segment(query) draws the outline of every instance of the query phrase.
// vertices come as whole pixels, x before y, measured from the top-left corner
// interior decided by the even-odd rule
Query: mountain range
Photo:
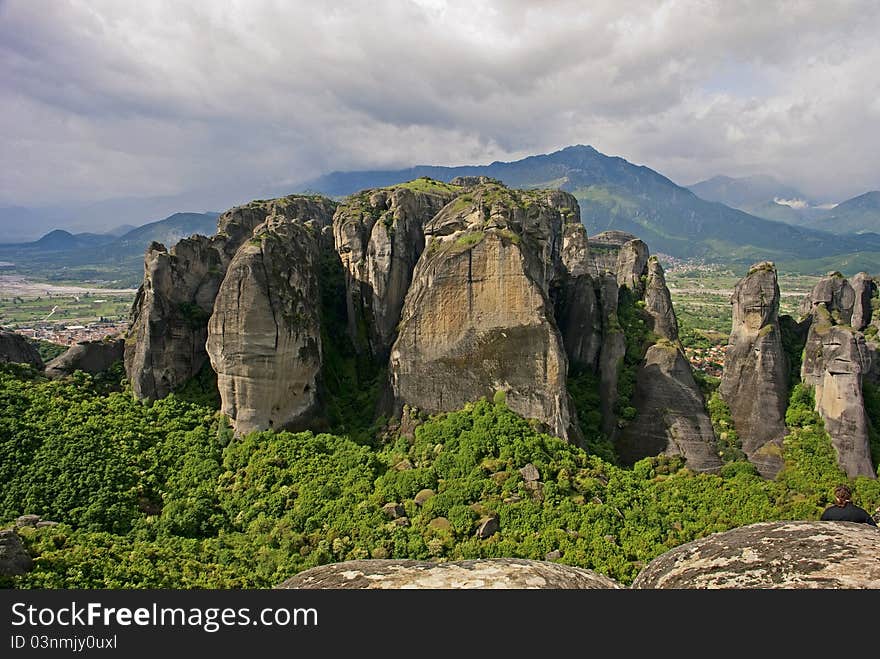
[[[654,251],[676,257],[730,265],[741,270],[760,260],[774,260],[783,270],[823,275],[832,263],[848,269],[847,273],[880,270],[880,192],[872,191],[836,205],[818,203],[795,188],[766,175],[741,178],[718,176],[683,188],[653,169],[603,154],[591,146],[579,145],[515,161],[453,167],[423,165],[399,170],[332,172],[301,184],[293,191],[316,193],[338,200],[362,190],[389,186],[424,177],[446,182],[460,176],[487,176],[519,189],[553,188],[571,193],[580,203],[582,219],[590,235],[614,228],[640,236]],[[63,279],[102,272],[117,281],[136,282],[141,274],[140,256],[153,239],[169,246],[182,237],[193,234],[212,235],[217,213],[176,213],[162,220],[122,233],[126,227],[118,227],[112,235],[56,230],[31,243],[0,245],[0,259],[14,262],[24,271]],[[30,210],[18,208],[10,216],[11,209],[0,209],[0,224],[28,224]]]
[[[577,144],[550,154],[531,156],[515,162],[494,162],[488,165],[452,167],[420,166],[399,170],[334,172],[304,183],[300,190],[327,195],[338,199],[363,189],[387,186],[425,176],[446,182],[460,176],[489,176],[517,189],[553,188],[572,193],[580,203],[583,222],[591,234],[613,229],[625,231],[639,236],[656,251],[680,258],[695,258],[742,267],[761,260],[774,260],[787,270],[812,273],[825,272],[827,257],[859,269],[880,270],[880,235],[868,232],[858,236],[780,221],[781,217],[768,219],[711,199],[705,199],[648,167],[635,165],[622,158],[608,156],[589,146]],[[719,181],[694,186],[708,196],[722,196],[730,203],[757,202],[769,189],[768,181],[758,179],[747,185],[721,185]],[[798,195],[797,190],[781,188],[783,194]]]
[[[766,175],[738,178],[718,176],[689,186],[690,190],[704,199],[721,203],[760,217],[838,234],[880,232],[880,191],[870,191],[839,203],[819,203],[796,189]]]
[[[130,229],[120,235],[90,233],[86,232],[74,234],[60,229],[52,230],[38,240],[26,243],[0,244],[0,261],[13,262],[18,272],[52,281],[87,280],[111,283],[115,286],[136,286],[142,277],[144,251],[152,242],[173,245],[183,238],[195,234],[210,235],[215,232],[218,212],[200,213],[177,213],[161,220]]]

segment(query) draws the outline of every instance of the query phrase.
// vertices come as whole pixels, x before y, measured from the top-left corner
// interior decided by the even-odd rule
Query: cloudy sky
[[[880,1],[790,2],[576,0],[552,2],[445,0],[322,2],[278,0],[0,0],[0,205],[38,206],[124,197],[201,194],[209,208],[217,195],[248,198],[334,170],[400,167],[418,164],[480,164],[549,152],[578,142],[653,168],[684,185],[714,175],[771,174],[821,199],[840,200],[880,185]]]

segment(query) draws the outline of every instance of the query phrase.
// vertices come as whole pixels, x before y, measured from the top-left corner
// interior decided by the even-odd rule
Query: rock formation
[[[14,332],[0,329],[0,363],[23,363],[28,364],[42,370],[44,366],[43,361],[35,347],[23,336]]]
[[[125,343],[122,338],[109,338],[104,340],[82,341],[72,346],[65,352],[46,364],[45,375],[51,378],[59,378],[69,375],[78,370],[88,373],[96,374],[106,370],[115,363],[123,359]]]
[[[157,243],[150,244],[145,257],[145,277],[134,302],[125,350],[125,366],[134,394],[139,398],[162,398],[197,374],[207,361],[206,348],[208,319],[213,312],[214,302],[228,267],[238,249],[269,216],[292,218],[322,216],[328,224],[336,205],[329,200],[311,196],[291,196],[278,199],[255,202],[229,210],[218,218],[218,232],[214,237],[194,236],[183,240],[169,250]]]
[[[853,277],[850,282],[854,292],[854,301],[851,325],[856,330],[865,330],[871,323],[873,314],[872,305],[872,299],[877,295],[877,284],[871,276],[864,272],[860,272]]]
[[[614,580],[590,570],[549,562],[511,558],[435,562],[408,560],[355,560],[320,566],[306,570],[285,581],[275,588],[282,589],[618,589],[624,587]]]
[[[351,197],[337,209],[333,222],[335,243],[346,273],[349,333],[358,349],[368,349],[380,361],[386,359],[392,343],[396,337],[396,330],[404,300],[411,281],[414,268],[424,248],[424,226],[445,205],[461,192],[460,187],[427,179],[418,179],[410,183],[385,189],[370,190]]]
[[[645,282],[643,278],[646,273],[646,268],[648,264],[649,252],[647,245],[640,239],[634,238],[621,245],[618,253],[614,272],[619,286],[625,286],[635,293],[637,297],[641,297],[645,288]],[[658,265],[656,256],[653,261]]]
[[[511,190],[496,184],[483,184],[447,205],[425,226],[426,248],[416,268],[402,311],[399,334],[390,358],[391,383],[398,412],[406,402],[428,412],[451,411],[483,396],[490,398],[498,391],[505,391],[508,406],[519,414],[540,420],[557,436],[569,438],[572,418],[566,391],[567,359],[554,318],[550,292],[551,283],[563,274],[561,259],[563,215],[559,205],[575,209],[578,203],[561,192],[527,192]]]
[[[782,443],[786,430],[784,421],[788,398],[788,366],[783,348],[778,316],[780,294],[775,265],[769,261],[752,265],[746,277],[738,282],[730,300],[733,307],[732,331],[727,350],[719,393],[730,409],[735,428],[741,439],[743,451],[764,477],[773,478],[783,466]]]
[[[618,278],[618,262],[622,247],[627,243],[634,240],[638,240],[636,236],[622,231],[610,230],[589,237],[590,251],[589,274],[595,278],[605,274],[611,274]]]
[[[677,344],[678,340],[678,324],[671,299],[671,295],[667,286],[663,269],[656,257],[652,255],[647,262],[647,274],[644,286],[644,293],[645,309],[653,320],[652,329],[653,333],[662,338]]]
[[[638,575],[632,585],[634,589],[880,589],[880,547],[878,530],[870,525],[848,522],[785,521],[781,522],[762,522],[711,535],[674,548],[652,560]]]
[[[811,309],[810,327],[805,346],[801,374],[803,382],[814,387],[816,408],[822,417],[836,452],[839,464],[850,477],[862,476],[876,477],[871,457],[868,431],[869,421],[865,410],[862,389],[863,375],[871,370],[871,356],[863,334],[850,327],[856,296],[853,288],[840,273],[832,273],[818,282],[802,307]]]
[[[593,278],[589,274],[589,246],[586,230],[581,222],[564,224],[563,232],[562,262],[566,275],[562,280],[562,287],[557,301],[556,318],[563,340],[570,364],[588,368],[595,371],[602,342],[602,315],[598,302]]]
[[[316,404],[317,379],[321,366],[321,336],[318,299],[317,263],[320,256],[317,232],[323,219],[319,212],[315,226],[309,227],[298,218],[292,220],[280,215],[271,216],[253,232],[253,236],[237,252],[220,287],[208,325],[207,351],[217,376],[223,412],[233,419],[236,433],[246,433],[254,430],[291,428],[302,422]]]
[[[4,529],[0,531],[0,577],[8,577],[21,575],[25,574],[31,570],[33,565],[33,560],[22,543],[20,538],[14,529]]]
[[[666,340],[650,346],[637,372],[636,388],[633,403],[638,415],[621,430],[616,442],[617,453],[623,464],[631,464],[645,457],[662,454],[683,456],[690,470],[701,472],[715,472],[723,465],[717,452],[714,431],[706,409],[701,391],[694,380],[690,364],[678,346]]]

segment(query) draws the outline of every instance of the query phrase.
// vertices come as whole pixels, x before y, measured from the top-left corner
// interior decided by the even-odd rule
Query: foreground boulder
[[[0,531],[0,575],[5,577],[22,575],[30,571],[33,565],[33,560],[22,543],[20,538],[14,529],[5,529]]]
[[[14,332],[0,329],[0,363],[23,363],[31,365],[42,370],[44,366],[43,361],[35,347],[24,337]]]
[[[45,375],[51,378],[59,378],[69,375],[78,370],[88,373],[95,374],[105,371],[115,363],[123,359],[125,342],[119,338],[79,342],[72,346],[65,352],[46,364]]]
[[[624,587],[614,580],[590,570],[549,562],[509,558],[442,562],[427,562],[412,560],[355,560],[315,567],[300,573],[278,585],[278,589],[616,589]]]
[[[780,296],[775,265],[769,261],[752,265],[746,277],[738,282],[731,297],[733,322],[720,388],[720,395],[730,409],[735,428],[741,439],[743,452],[765,478],[774,478],[783,466],[782,449],[783,438],[786,433],[785,416],[788,400],[788,367],[783,347],[778,315]]]
[[[846,522],[787,521],[758,523],[711,535],[672,549],[651,561],[639,574],[631,587],[637,589],[880,589],[880,533],[875,527],[865,524]]]

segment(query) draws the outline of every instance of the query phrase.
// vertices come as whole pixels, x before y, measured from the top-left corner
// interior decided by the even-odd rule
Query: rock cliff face
[[[320,256],[318,234],[323,217],[320,212],[310,228],[298,218],[292,220],[282,216],[271,216],[253,232],[253,236],[236,252],[218,293],[208,326],[207,351],[217,374],[223,412],[233,419],[236,432],[244,434],[253,430],[291,428],[303,421],[316,404],[316,380],[321,367],[321,337],[318,301],[317,262]]]
[[[181,241],[169,251],[160,243],[152,243],[146,251],[144,283],[139,289],[131,311],[130,328],[126,339],[124,356],[126,371],[136,397],[143,399],[156,399],[164,397],[198,373],[208,359],[204,348],[207,337],[207,321],[211,313],[215,296],[223,277],[222,259],[214,240],[201,236],[194,236]]]
[[[850,283],[854,292],[854,302],[851,326],[857,330],[864,330],[871,324],[873,315],[872,304],[872,299],[877,295],[877,287],[876,283],[872,277],[866,273],[860,272],[851,279]]]
[[[543,421],[554,434],[567,439],[571,430],[571,415],[566,389],[567,361],[560,334],[555,324],[550,293],[551,283],[562,274],[561,259],[563,215],[558,208],[560,198],[571,208],[577,208],[576,201],[562,193],[521,192],[485,183],[447,205],[425,228],[427,246],[417,266],[402,312],[399,336],[392,349],[390,365],[392,387],[398,411],[406,403],[429,412],[452,410],[483,396],[491,398],[498,391],[505,392],[507,403],[517,413]]]
[[[877,529],[865,523],[790,521],[786,522],[762,522],[711,535],[672,549],[652,560],[638,575],[632,585],[634,589],[880,589],[880,546]]]
[[[694,379],[690,365],[678,346],[666,340],[650,346],[637,373],[636,388],[633,405],[638,411],[637,415],[621,432],[616,443],[618,454],[623,464],[632,464],[645,457],[662,454],[683,456],[689,469],[699,472],[714,472],[720,469],[722,462],[717,452],[714,430],[706,410],[702,394]]]
[[[861,476],[876,477],[871,458],[868,432],[869,422],[865,409],[862,388],[863,375],[871,371],[871,356],[863,334],[849,326],[852,319],[856,296],[852,286],[838,273],[832,273],[818,283],[803,306],[811,309],[810,327],[804,351],[801,375],[804,382],[814,387],[816,408],[822,417],[837,454],[839,464],[850,477]]]
[[[319,213],[329,221],[336,205],[329,200],[308,196],[292,196],[279,199],[253,202],[227,211],[218,220],[218,232],[214,237],[195,236],[182,240],[169,251],[162,244],[152,243],[145,256],[145,276],[132,308],[129,333],[125,349],[125,367],[135,395],[139,398],[162,398],[197,374],[207,361],[206,345],[208,320],[213,312],[214,302],[230,262],[241,245],[252,236],[254,229],[271,215],[292,218]]]
[[[589,237],[590,251],[589,272],[593,277],[598,277],[604,274],[611,274],[618,277],[618,260],[623,246],[633,240],[638,240],[636,236],[622,231],[613,230],[603,232]]]
[[[35,347],[23,336],[13,332],[0,329],[0,363],[25,363],[40,369],[44,367],[43,361]]]
[[[550,562],[510,558],[438,562],[407,560],[356,560],[315,567],[300,573],[275,587],[281,589],[618,589],[624,587],[616,581],[593,571]]]
[[[589,274],[589,246],[586,230],[581,222],[564,224],[563,237],[562,262],[566,275],[562,280],[561,290],[557,302],[556,318],[570,363],[595,371],[602,342],[602,314],[598,302],[593,278]]]
[[[731,298],[733,309],[733,323],[720,388],[720,394],[729,407],[734,424],[742,443],[742,449],[764,477],[773,478],[783,466],[782,443],[786,430],[784,422],[788,396],[788,366],[783,348],[778,316],[780,294],[775,265],[769,262],[752,265],[747,276],[738,282]]]
[[[71,346],[68,350],[51,361],[46,365],[45,374],[51,378],[59,378],[71,374],[77,370],[94,374],[104,371],[117,362],[123,359],[124,353],[124,339],[113,339],[89,341],[83,341]]]
[[[424,225],[434,217],[440,209],[462,191],[460,187],[424,179],[419,179],[410,183],[386,189],[371,190],[356,195],[339,207],[333,221],[334,237],[346,274],[349,333],[358,349],[367,349],[379,360],[386,359],[392,343],[395,338],[401,310],[417,262],[424,248]]]
[[[644,287],[644,298],[646,310],[653,320],[652,330],[657,336],[677,344],[678,340],[678,325],[669,290],[667,286],[663,269],[656,257],[651,257],[647,262],[647,277]]]

